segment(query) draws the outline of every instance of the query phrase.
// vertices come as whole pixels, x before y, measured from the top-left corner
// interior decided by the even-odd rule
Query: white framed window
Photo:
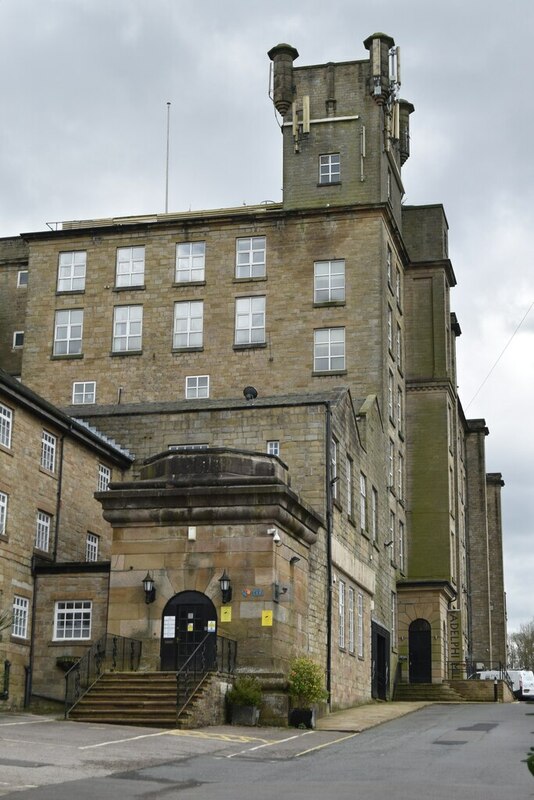
[[[86,538],[86,550],[85,557],[86,561],[91,562],[95,562],[98,560],[99,548],[99,536],[93,533],[88,532]]]
[[[353,587],[349,587],[348,592],[348,647],[349,653],[354,654],[355,650],[355,592]]]
[[[185,380],[185,395],[186,399],[192,399],[209,398],[209,375],[203,375],[201,376],[187,376]]]
[[[397,456],[397,498],[400,502],[404,500],[404,456],[400,451]]]
[[[86,267],[86,251],[74,251],[72,252],[63,252],[59,254],[58,266],[57,287],[57,292],[66,292],[81,291],[85,289]]]
[[[354,510],[353,507],[353,466],[352,459],[347,456],[346,463],[346,480],[347,502],[347,513],[348,517],[352,519]]]
[[[398,556],[399,568],[403,573],[405,570],[405,542],[404,523],[399,519],[398,526]]]
[[[388,488],[394,492],[394,468],[395,458],[394,454],[395,450],[395,446],[393,440],[389,438],[388,453]]]
[[[118,248],[116,262],[116,286],[121,287],[142,286],[144,282],[145,256],[145,250],[144,246]]]
[[[364,599],[362,593],[358,593],[357,602],[357,633],[358,653],[358,657],[363,658],[364,656]]]
[[[388,284],[392,289],[393,285],[393,269],[392,262],[393,260],[391,248],[388,243],[386,253],[386,260],[387,278]]]
[[[396,649],[398,644],[397,623],[397,597],[395,592],[391,592],[391,645],[393,649]]]
[[[396,520],[395,513],[390,509],[389,516],[389,545],[390,549],[391,561],[394,562],[395,560],[395,553],[397,544],[396,537]]]
[[[28,270],[19,270],[17,274],[17,288],[25,288],[28,284],[29,273]]]
[[[246,237],[236,239],[236,278],[253,278],[264,277],[266,273],[266,237]]]
[[[132,306],[115,306],[114,311],[113,336],[113,352],[123,352],[140,351],[142,347],[143,306],[139,305]]]
[[[13,336],[13,341],[12,345],[13,349],[22,349],[24,342],[24,331],[14,331]]]
[[[13,600],[12,613],[12,627],[11,634],[15,637],[24,639],[28,638],[29,601],[27,598],[15,595]]]
[[[99,464],[98,467],[97,492],[103,492],[108,490],[108,486],[111,480],[111,469],[107,466],[103,464]]]
[[[346,589],[345,582],[339,579],[339,600],[338,613],[339,635],[339,648],[345,648],[345,603],[346,599],[345,595]]]
[[[393,354],[393,314],[392,310],[388,305],[387,316],[387,340],[389,352]]]
[[[72,309],[70,310],[62,310],[56,311],[55,318],[54,344],[53,351],[53,355],[76,355],[82,353],[83,323],[83,309]]]
[[[314,331],[314,372],[340,371],[345,369],[345,328],[333,328],[319,329]]]
[[[0,403],[0,444],[7,448],[11,448],[12,427],[13,413],[11,409]]]
[[[402,309],[402,298],[401,277],[401,273],[398,267],[396,269],[396,277],[395,290],[396,298],[399,309]]]
[[[345,300],[345,261],[341,259],[329,261],[318,261],[314,262],[314,303],[341,302]]]
[[[360,526],[362,531],[367,531],[368,526],[367,505],[367,481],[366,477],[364,473],[360,472]]]
[[[324,184],[338,182],[340,181],[340,153],[323,154],[319,156],[319,183]]]
[[[337,501],[338,493],[337,487],[338,479],[338,443],[334,436],[331,438],[330,461],[330,467],[331,471],[330,478],[332,499]]]
[[[41,437],[41,445],[40,464],[42,468],[51,472],[55,472],[55,464],[57,440],[56,436],[43,429]]]
[[[251,297],[236,298],[235,329],[235,345],[241,345],[259,344],[265,342],[265,296],[255,296]]]
[[[371,496],[371,530],[372,540],[375,544],[378,539],[378,493],[375,487],[373,485]]]
[[[402,335],[401,328],[399,324],[397,324],[396,331],[396,358],[398,370],[402,372],[403,366],[402,339]]]
[[[388,372],[388,413],[390,421],[394,423],[394,378],[393,374],[390,369]]]
[[[92,601],[72,601],[57,601],[55,605],[54,624],[54,632],[53,636],[54,640],[87,640],[91,638]]]
[[[39,511],[37,513],[35,543],[35,548],[48,553],[50,541],[51,521],[51,516],[45,512]]]
[[[0,492],[0,535],[5,535],[6,533],[7,516],[8,502],[8,496],[6,493]]]
[[[202,282],[205,278],[205,241],[200,241],[196,242],[187,242],[176,244],[176,264],[175,279],[177,283],[188,282]]]
[[[96,381],[82,381],[80,382],[73,382],[72,393],[72,404],[94,404],[96,401]]]
[[[177,349],[194,348],[201,348],[203,344],[203,301],[183,301],[174,303],[174,322],[173,347]]]
[[[397,390],[397,409],[396,407],[397,424],[400,435],[403,433],[403,395],[401,387],[398,387]]]
[[[268,440],[267,443],[267,453],[271,455],[280,456],[280,444],[279,440]]]

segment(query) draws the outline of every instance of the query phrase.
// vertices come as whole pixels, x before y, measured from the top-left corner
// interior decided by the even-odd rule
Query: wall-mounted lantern
[[[232,598],[232,591],[230,579],[225,569],[219,580],[221,591],[223,604],[229,603]]]
[[[149,571],[145,577],[142,582],[145,593],[145,603],[150,604],[154,602],[156,597],[156,592],[155,583]]]

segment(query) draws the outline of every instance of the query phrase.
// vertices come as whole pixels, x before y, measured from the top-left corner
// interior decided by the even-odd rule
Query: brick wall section
[[[32,287],[28,305],[28,331],[24,352],[23,379],[37,391],[46,392],[52,401],[63,407],[71,402],[73,381],[96,380],[98,404],[116,403],[121,389],[121,403],[177,400],[184,397],[186,375],[210,375],[210,398],[242,397],[242,388],[251,382],[262,396],[287,393],[289,379],[291,391],[320,391],[348,383],[358,398],[375,392],[382,403],[387,379],[383,356],[386,338],[385,303],[385,243],[387,236],[381,211],[352,210],[344,212],[324,211],[297,216],[277,211],[222,220],[216,218],[166,226],[128,226],[120,231],[101,228],[101,236],[93,237],[86,231],[63,231],[31,242]],[[266,345],[243,350],[234,350],[235,298],[255,295],[266,296]],[[183,300],[204,300],[204,348],[198,352],[172,351],[173,302]],[[139,303],[144,306],[142,355],[111,356],[113,306]],[[346,327],[346,374],[313,375],[313,331],[325,327]],[[345,258],[346,268],[346,304],[313,306],[313,262],[319,259]],[[83,358],[51,359],[55,309],[84,309]],[[206,244],[206,281],[204,285],[173,285],[176,242],[205,240]],[[235,237],[266,236],[267,279],[235,281]],[[113,291],[117,246],[145,245],[145,288],[141,290]],[[56,295],[58,253],[71,249],[87,251],[87,276],[85,292]],[[403,327],[403,317],[393,308],[396,320]]]
[[[502,528],[501,499],[501,489],[504,485],[501,473],[489,473],[486,477],[487,509],[489,554],[490,601],[491,605],[492,639],[492,649],[491,658],[492,662],[500,662],[506,666],[507,662],[507,638],[504,581]]]
[[[28,269],[28,248],[25,242],[17,236],[9,238],[0,238],[0,295],[2,299],[0,306],[0,366],[11,374],[20,375],[22,364],[22,349],[13,349],[13,332],[18,331],[25,331],[25,317],[28,286],[18,286],[18,271]]]
[[[109,559],[111,547],[111,527],[102,518],[101,507],[94,497],[97,486],[98,465],[102,462],[114,470],[114,478],[120,481],[121,469],[113,461],[97,453],[68,433],[50,417],[43,419],[23,401],[17,403],[11,394],[3,394],[0,384],[0,402],[13,410],[11,449],[0,446],[0,491],[8,495],[8,507],[5,534],[0,537],[0,609],[11,610],[15,595],[29,600],[29,613],[27,638],[12,637],[9,630],[4,631],[0,643],[0,664],[7,658],[12,661],[10,696],[8,703],[18,708],[23,703],[24,667],[29,665],[31,630],[36,621],[31,618],[34,595],[33,557],[49,565],[55,560],[82,562],[86,560],[86,537],[89,530],[100,537],[100,559]],[[51,472],[40,467],[41,437],[43,429],[57,438],[55,471]],[[39,510],[51,516],[49,548],[45,551],[35,549],[37,514]],[[47,596],[39,597],[40,624],[50,631],[53,620],[53,605],[46,606]],[[105,625],[105,615],[100,608],[105,608],[107,594],[100,585],[94,590],[99,618],[97,626]],[[63,590],[68,586],[63,575],[48,580],[52,590]],[[39,672],[50,676],[50,670],[40,660]],[[40,637],[36,653],[47,660],[41,647],[43,642]]]
[[[468,433],[466,439],[468,508],[469,570],[471,599],[471,626],[473,645],[473,658],[483,660],[492,653],[492,630],[490,604],[491,596],[487,507],[487,491],[485,465],[485,438],[488,432],[484,419],[468,420]]]

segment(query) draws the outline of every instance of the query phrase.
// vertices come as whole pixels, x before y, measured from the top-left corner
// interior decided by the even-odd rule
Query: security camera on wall
[[[279,531],[276,531],[273,536],[273,542],[277,544],[280,544],[281,540],[281,538],[278,532]]]

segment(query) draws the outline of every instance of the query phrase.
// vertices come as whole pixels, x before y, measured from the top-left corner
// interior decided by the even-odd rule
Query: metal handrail
[[[176,674],[177,686],[176,698],[177,710],[177,718],[181,715],[204,680],[207,674],[216,670],[223,672],[233,673],[235,668],[237,649],[237,641],[229,638],[217,635],[215,653],[213,653],[210,639],[215,634],[207,633]]]
[[[65,696],[64,713],[66,719],[69,712],[89,690],[103,673],[105,671],[136,671],[139,666],[142,645],[141,641],[111,634],[103,634],[67,672],[65,676]]]

